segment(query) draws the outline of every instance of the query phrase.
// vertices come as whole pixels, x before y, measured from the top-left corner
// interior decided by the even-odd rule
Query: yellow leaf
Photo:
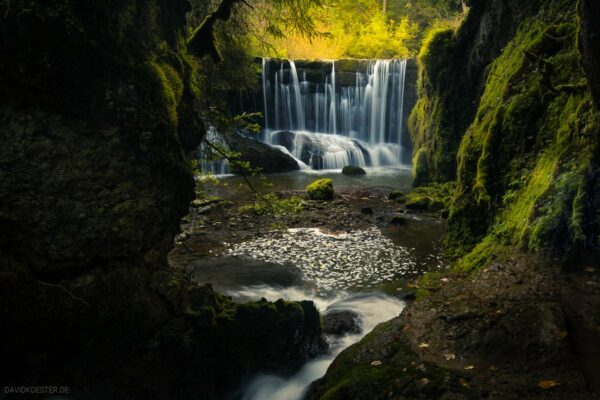
[[[543,389],[547,389],[558,386],[561,384],[553,380],[543,380],[545,381],[540,381],[538,384],[539,387]]]
[[[382,365],[382,362],[378,360],[374,360],[376,361],[372,361],[371,364],[373,366],[378,366]]]
[[[420,343],[418,347],[421,348],[428,348],[429,346],[429,344],[425,343]]]
[[[475,366],[471,365],[467,366],[463,369],[467,370],[471,370],[475,369]]]

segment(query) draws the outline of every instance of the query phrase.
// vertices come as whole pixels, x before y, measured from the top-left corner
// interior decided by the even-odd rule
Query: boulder
[[[362,168],[357,166],[349,165],[350,166],[345,166],[342,170],[342,174],[352,176],[362,176],[366,175],[366,171]]]
[[[407,221],[406,222],[406,218],[402,215],[396,215],[391,219],[390,224],[393,225],[397,225],[397,226],[401,225],[405,225]]]
[[[295,159],[289,155],[274,147],[252,138],[246,137],[236,133],[226,137],[227,144],[232,151],[240,153],[240,161],[247,162],[254,168],[260,168],[262,173],[273,173],[294,171],[299,169],[299,165]],[[241,172],[240,168],[236,168],[232,163],[231,168],[234,173]]]
[[[389,199],[392,200],[397,201],[395,202],[401,203],[405,201],[405,195],[401,190],[397,189],[395,190],[393,190],[388,196]]]
[[[361,332],[362,321],[359,315],[351,311],[337,311],[331,312],[323,316],[322,323],[322,333],[337,336],[341,336],[346,334],[357,333]]]
[[[364,215],[373,215],[373,209],[370,207],[365,207],[361,209],[361,213]]]
[[[315,200],[323,200],[327,201],[333,199],[335,195],[333,185],[333,181],[328,178],[317,180],[310,184],[306,189],[308,195],[310,199]]]

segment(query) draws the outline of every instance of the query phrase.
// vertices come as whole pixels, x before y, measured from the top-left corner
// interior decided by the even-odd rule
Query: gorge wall
[[[85,2],[20,0],[3,3],[0,30],[0,223],[0,313],[5,338],[0,345],[0,385],[5,386],[70,386],[73,395],[83,398],[213,398],[234,386],[248,370],[286,368],[322,350],[318,313],[312,303],[255,303],[239,306],[205,286],[196,286],[182,271],[170,269],[165,258],[196,191],[189,156],[205,133],[198,108],[202,93],[197,78],[199,63],[185,48],[187,1],[89,1]],[[271,356],[284,348],[287,356],[278,358]],[[225,366],[221,358],[240,361]],[[256,341],[263,343],[260,349],[251,346]]]
[[[437,32],[429,37],[420,54],[420,99],[411,117],[411,131],[415,145],[414,169],[417,185],[432,181],[442,182],[457,179],[458,185],[451,212],[447,242],[450,252],[458,256],[466,254],[477,244],[477,248],[463,263],[464,268],[474,267],[486,259],[495,243],[518,246],[531,250],[553,250],[559,254],[598,247],[597,188],[599,114],[592,101],[593,74],[588,79],[580,61],[581,55],[577,47],[580,21],[576,5],[568,1],[536,2],[475,2],[460,29]]]

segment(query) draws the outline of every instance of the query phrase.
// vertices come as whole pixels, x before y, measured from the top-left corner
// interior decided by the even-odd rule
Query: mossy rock
[[[404,202],[406,198],[404,192],[403,192],[400,190],[396,189],[391,192],[390,193],[388,196],[389,199],[397,202],[400,203]]]
[[[391,225],[395,225],[399,226],[401,225],[405,225],[407,221],[405,217],[402,215],[396,215],[394,216],[393,216],[390,222]]]
[[[349,165],[350,166],[345,166],[342,170],[342,174],[352,176],[362,176],[366,175],[366,171],[362,168],[357,166]]]
[[[436,212],[448,209],[452,201],[452,196],[455,189],[455,185],[452,181],[444,184],[429,184],[431,185],[416,188],[406,195],[405,208],[412,210],[418,210],[423,211]]]
[[[317,200],[328,201],[333,199],[335,194],[332,179],[326,178],[317,180],[310,184],[306,189],[308,195],[311,200]]]

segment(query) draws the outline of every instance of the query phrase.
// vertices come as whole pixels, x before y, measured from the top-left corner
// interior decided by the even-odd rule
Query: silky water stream
[[[200,283],[211,283],[216,290],[233,297],[238,302],[265,299],[272,301],[282,298],[286,300],[313,300],[322,315],[340,311],[351,311],[360,318],[361,332],[338,337],[325,337],[330,344],[328,353],[309,361],[292,376],[261,374],[252,377],[232,394],[232,399],[255,400],[300,400],[311,382],[322,377],[337,354],[359,340],[378,324],[399,315],[405,304],[401,299],[383,290],[390,283],[405,279],[414,279],[426,271],[442,268],[444,263],[439,254],[439,246],[444,227],[440,222],[414,216],[404,227],[374,226],[347,232],[332,232],[310,226],[260,234],[248,240],[220,244],[202,254],[190,253],[177,262],[186,266],[192,277]],[[383,173],[361,181],[330,172],[325,175],[333,178],[337,187],[354,188],[367,185],[381,185],[391,181],[398,182],[408,179],[406,171],[393,171],[391,175]],[[314,173],[298,172],[268,177],[273,188],[284,187],[292,190],[314,177]],[[238,177],[230,177],[222,196],[241,197],[237,194],[226,192],[235,190]]]

